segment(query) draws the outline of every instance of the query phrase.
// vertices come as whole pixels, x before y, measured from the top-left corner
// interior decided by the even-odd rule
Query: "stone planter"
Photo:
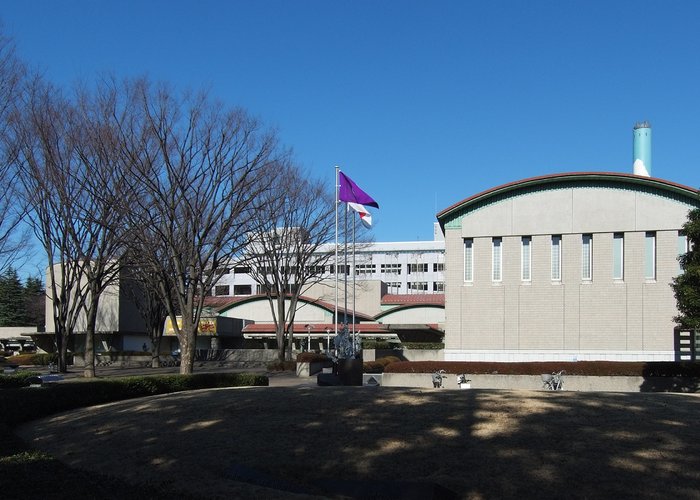
[[[327,366],[328,362],[296,362],[296,373],[297,377],[309,377],[315,375],[323,370]]]

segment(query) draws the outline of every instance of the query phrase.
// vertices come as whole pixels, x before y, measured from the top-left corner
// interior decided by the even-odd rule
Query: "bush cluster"
[[[42,353],[40,354],[22,354],[6,358],[6,362],[10,364],[24,365],[47,366],[51,363],[57,363],[58,359],[58,353]],[[73,364],[73,358],[72,354],[68,354],[67,359],[67,364],[69,365]]]
[[[389,341],[383,340],[363,339],[361,343],[362,349],[391,349],[401,347],[396,344],[388,342]]]
[[[0,389],[20,388],[29,386],[28,379],[41,374],[38,372],[21,370],[9,375],[4,374],[0,374]]]
[[[285,361],[276,361],[268,363],[266,366],[267,371],[273,372],[282,371],[296,371],[296,361],[287,360]]]
[[[444,349],[444,343],[438,342],[403,342],[401,345],[402,348],[410,350],[411,349],[436,350]]]
[[[386,356],[377,359],[374,361],[368,361],[363,363],[363,373],[369,373],[376,374],[383,373],[385,369],[389,364],[401,361],[399,357],[393,356]]]
[[[297,355],[296,362],[326,362],[331,360],[327,355],[322,353],[308,352],[302,352]]]
[[[0,406],[5,409],[0,416],[0,422],[12,426],[33,419],[72,409],[126,399],[195,389],[242,386],[266,386],[270,383],[266,376],[252,373],[202,373],[189,375],[160,375],[103,379],[80,379],[45,385],[39,388],[22,388],[4,389],[0,391]],[[0,376],[10,378],[21,378],[25,375]]]
[[[460,362],[430,361],[418,362],[400,361],[392,363],[385,368],[385,372],[402,373],[432,373],[439,370],[443,370],[450,374],[496,374],[519,375],[536,375],[556,372],[563,370],[570,375],[593,376],[683,377],[700,377],[700,362],[619,362],[597,361],[561,362],[515,362],[511,363],[497,362]]]

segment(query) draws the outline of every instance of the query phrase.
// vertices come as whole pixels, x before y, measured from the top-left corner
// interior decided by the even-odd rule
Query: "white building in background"
[[[430,241],[390,242],[380,242],[358,245],[355,252],[354,263],[351,253],[347,257],[347,276],[354,276],[356,281],[383,281],[386,285],[386,293],[393,295],[420,294],[444,294],[445,244],[442,232],[436,222],[434,230],[434,239]],[[212,296],[249,296],[261,293],[260,287],[250,274],[250,268],[247,264],[235,265],[230,266],[229,272],[222,277],[211,290]],[[325,279],[333,279],[333,258],[324,269]],[[339,270],[341,274],[346,268],[342,248],[339,257]],[[321,252],[333,252],[333,243],[322,247]]]

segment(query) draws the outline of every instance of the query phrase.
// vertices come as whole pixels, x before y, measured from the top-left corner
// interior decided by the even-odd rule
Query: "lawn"
[[[73,468],[122,478],[128,483],[137,483],[202,498],[328,496],[391,498],[697,498],[700,485],[700,425],[700,396],[683,394],[547,392],[346,387],[258,387],[192,391],[127,401],[70,412],[25,425],[17,430],[21,438]]]

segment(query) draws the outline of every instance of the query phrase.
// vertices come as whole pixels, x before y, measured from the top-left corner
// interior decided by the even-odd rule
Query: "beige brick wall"
[[[502,237],[503,278],[501,283],[492,283],[492,237],[474,237],[474,282],[466,284],[463,279],[463,232],[449,229],[446,233],[446,350],[479,351],[507,351],[590,352],[673,351],[673,317],[676,313],[675,300],[669,284],[677,271],[677,230],[656,231],[657,280],[647,280],[644,276],[645,231],[628,231],[624,233],[624,280],[613,280],[613,232],[593,233],[592,281],[583,281],[581,275],[582,234],[562,234],[562,281],[551,281],[551,234],[532,236],[531,253],[532,278],[530,282],[521,281],[521,236]]]

